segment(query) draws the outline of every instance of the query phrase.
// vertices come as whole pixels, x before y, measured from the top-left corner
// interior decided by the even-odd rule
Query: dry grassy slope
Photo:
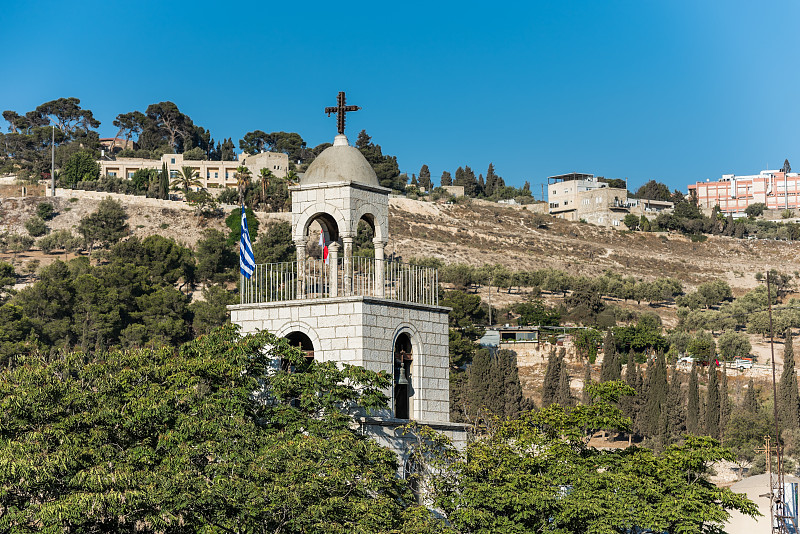
[[[391,238],[389,249],[407,259],[414,256],[433,256],[448,262],[460,262],[472,264],[499,263],[515,269],[561,268],[573,274],[596,275],[607,269],[645,279],[667,276],[679,278],[689,287],[717,278],[725,278],[738,293],[755,286],[754,273],[772,268],[791,273],[800,270],[800,244],[791,242],[736,239],[712,236],[705,243],[693,243],[685,237],[660,233],[631,233],[585,224],[573,223],[544,216],[548,228],[539,228],[538,221],[544,217],[529,210],[479,201],[464,205],[431,204],[403,199],[392,199],[390,204]]]

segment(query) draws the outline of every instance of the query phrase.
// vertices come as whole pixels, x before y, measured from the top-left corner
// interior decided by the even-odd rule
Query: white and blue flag
[[[255,261],[246,218],[245,208],[242,204],[241,218],[241,222],[240,255],[240,272],[245,278],[250,279],[255,267]]]

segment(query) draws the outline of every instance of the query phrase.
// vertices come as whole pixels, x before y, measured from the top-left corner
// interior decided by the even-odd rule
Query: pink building
[[[698,182],[688,186],[690,195],[696,195],[700,208],[711,208],[718,205],[723,212],[731,213],[742,212],[750,205],[756,203],[765,203],[768,209],[795,209],[800,208],[800,173],[785,173],[779,170],[762,170],[759,175],[738,176],[731,174],[723,175],[719,181]]]

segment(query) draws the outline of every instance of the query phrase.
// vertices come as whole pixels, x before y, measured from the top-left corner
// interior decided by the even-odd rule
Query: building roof
[[[347,181],[357,182],[373,186],[380,186],[375,172],[360,151],[356,148],[349,145],[345,135],[337,135],[333,146],[327,148],[311,163],[300,181],[300,185],[306,185]]]

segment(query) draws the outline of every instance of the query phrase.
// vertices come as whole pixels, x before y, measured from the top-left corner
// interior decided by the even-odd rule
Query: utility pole
[[[56,190],[55,192],[56,186],[54,165],[54,146],[55,148],[54,139],[54,135],[55,127],[56,126],[52,125],[51,150],[51,196],[56,196]]]

